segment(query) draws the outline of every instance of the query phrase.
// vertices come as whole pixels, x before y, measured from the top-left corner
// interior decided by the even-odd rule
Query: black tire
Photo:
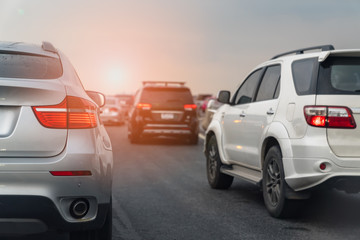
[[[221,174],[220,169],[222,165],[218,149],[218,147],[215,135],[212,135],[209,140],[206,147],[206,158],[207,178],[209,183],[212,188],[217,189],[228,189],[231,185],[233,181],[233,177],[222,173]]]
[[[286,192],[289,188],[285,180],[285,176],[282,161],[282,154],[279,146],[272,146],[269,150],[266,155],[264,164],[263,169],[263,180],[262,185],[264,202],[267,209],[271,216],[278,218],[284,218],[293,216],[296,214],[297,206],[298,202],[294,200],[290,200],[286,198]]]
[[[108,212],[105,221],[104,225],[99,229],[97,230],[91,230],[75,232],[71,232],[70,235],[70,240],[112,240],[112,200],[110,200],[110,203]]]

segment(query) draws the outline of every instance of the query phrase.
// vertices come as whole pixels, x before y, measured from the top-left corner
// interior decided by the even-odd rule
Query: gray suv
[[[44,41],[41,46],[14,42],[0,42],[0,180],[1,184],[0,199],[0,235],[22,234],[26,235],[50,231],[63,231],[70,232],[70,239],[111,239],[112,211],[111,193],[113,160],[111,143],[104,127],[99,120],[99,108],[106,101],[101,93],[85,91],[74,69],[68,59],[50,43]]]

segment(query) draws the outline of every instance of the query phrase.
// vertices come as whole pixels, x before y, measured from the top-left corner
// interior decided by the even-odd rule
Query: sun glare
[[[121,69],[115,68],[110,70],[109,69],[108,76],[108,81],[113,84],[118,84],[124,81],[124,75]]]

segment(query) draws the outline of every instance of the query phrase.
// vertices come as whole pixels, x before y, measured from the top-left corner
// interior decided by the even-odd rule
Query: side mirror
[[[218,102],[222,103],[229,104],[230,100],[230,91],[221,90],[218,94],[217,98]]]
[[[93,91],[86,91],[86,92],[91,99],[100,107],[103,107],[105,104],[105,95],[101,93]]]

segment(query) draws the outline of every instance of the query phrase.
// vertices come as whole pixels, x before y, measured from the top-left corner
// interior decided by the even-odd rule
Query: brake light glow
[[[96,117],[97,113],[97,109],[96,105],[89,101],[84,99],[72,96],[67,96],[62,102],[56,105],[44,106],[33,106],[32,108],[39,122],[44,126],[48,128],[70,129],[93,128],[97,126],[97,121]]]
[[[312,126],[318,127],[335,128],[356,128],[356,123],[353,117],[352,111],[348,107],[328,106],[304,106],[304,112],[305,118],[308,124]]]
[[[118,109],[116,108],[109,108],[109,111],[112,112],[118,112]]]
[[[197,106],[196,104],[185,104],[184,106],[184,110],[189,111],[196,110]]]
[[[138,103],[137,106],[138,109],[146,110],[150,110],[152,106],[151,104],[147,103]]]

